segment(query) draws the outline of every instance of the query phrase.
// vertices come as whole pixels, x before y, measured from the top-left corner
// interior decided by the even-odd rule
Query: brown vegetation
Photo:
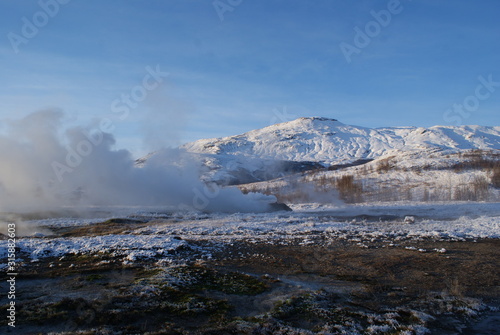
[[[498,162],[497,165],[492,170],[491,182],[492,186],[496,188],[500,188],[500,165]]]
[[[379,173],[386,173],[392,169],[394,168],[394,166],[392,162],[392,158],[394,157],[387,157],[389,158],[381,159],[377,164],[376,171]]]
[[[336,180],[336,186],[339,192],[341,199],[349,203],[362,202],[363,186],[358,182],[356,182],[353,175],[344,175]]]
[[[493,151],[471,150],[445,156],[452,161],[439,162],[417,166],[399,166],[398,162],[394,156],[384,158],[369,164],[369,161],[364,161],[360,164],[348,165],[337,165],[327,170],[337,170],[349,166],[349,173],[336,173],[321,169],[307,172],[297,179],[290,178],[283,181],[286,186],[250,186],[255,191],[275,195],[281,201],[287,203],[314,202],[319,198],[334,198],[336,194],[344,201],[350,203],[377,201],[448,201],[452,200],[465,201],[487,201],[494,200],[495,188],[500,188],[500,154]],[[449,182],[429,180],[422,183],[422,177],[437,170],[448,173]],[[379,179],[374,173],[387,174]],[[244,186],[243,191],[249,191],[249,186]],[[390,171],[396,171],[399,173],[387,175]]]
[[[466,184],[462,184],[456,187],[454,193],[453,200],[468,201],[478,201],[487,200],[489,194],[488,189],[489,185],[488,181],[485,177],[481,176],[475,176],[471,182]]]

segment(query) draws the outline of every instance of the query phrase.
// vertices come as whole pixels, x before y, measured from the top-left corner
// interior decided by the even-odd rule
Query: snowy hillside
[[[272,179],[296,172],[337,165],[348,164],[375,159],[389,155],[412,154],[412,158],[423,158],[435,152],[452,153],[457,151],[479,149],[489,151],[500,150],[500,127],[468,126],[436,126],[428,128],[406,127],[378,128],[374,129],[347,125],[333,119],[317,117],[304,117],[292,121],[278,124],[255,130],[239,135],[221,138],[199,140],[182,146],[187,152],[199,155],[207,168],[204,178],[227,184],[239,184]]]
[[[293,121],[274,125],[242,134],[223,138],[199,140],[182,146],[189,152],[223,155],[239,155],[248,157],[273,160],[296,161],[309,161],[318,162],[329,165],[365,158],[376,158],[387,154],[394,150],[409,151],[427,149],[500,149],[500,127],[464,126],[437,126],[429,128],[404,127],[394,128],[379,128],[375,129],[346,125],[336,120],[316,117],[304,117]]]
[[[272,180],[240,185],[240,189],[246,192],[258,192],[277,196],[278,200],[289,204],[308,202],[330,203],[339,198],[349,203],[400,201],[500,201],[500,150],[475,150],[463,150],[453,153],[448,151],[401,152],[396,155],[386,155],[361,165],[339,168],[335,165],[333,168],[321,169],[283,177]]]

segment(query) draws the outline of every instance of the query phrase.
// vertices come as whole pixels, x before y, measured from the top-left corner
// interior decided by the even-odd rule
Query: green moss
[[[91,274],[86,277],[86,281],[92,282],[98,280],[103,279],[103,276],[99,274]]]
[[[152,269],[142,269],[137,272],[135,276],[137,280],[145,279],[146,278],[150,278],[160,274],[163,272],[163,269],[159,268],[156,268]]]
[[[96,224],[99,225],[112,225],[133,224],[142,223],[147,222],[143,220],[124,218],[113,218]]]
[[[161,302],[161,307],[170,313],[176,315],[184,315],[189,316],[200,315],[217,315],[224,314],[232,308],[226,301],[222,300],[212,299],[188,292],[176,289],[167,286],[162,288]]]
[[[274,308],[272,312],[273,316],[279,319],[286,319],[298,317],[307,318],[307,320],[310,316],[311,312],[314,312],[314,298],[311,294],[307,293],[308,294],[302,294],[297,296],[291,297],[283,301],[278,302]]]
[[[25,303],[20,306],[17,319],[23,324],[36,324],[40,325],[45,324],[54,324],[63,320],[68,320],[73,317],[77,316],[75,311],[86,302],[82,299],[74,299],[64,298],[63,300],[53,303],[48,303],[42,304],[38,301],[31,303]]]
[[[182,280],[182,282],[179,286],[190,291],[198,291],[209,290],[218,291],[229,294],[246,295],[256,295],[264,292],[267,288],[266,284],[258,279],[249,275],[236,272],[230,272],[224,273],[216,270],[201,266],[185,266],[183,267],[173,268],[169,274]]]

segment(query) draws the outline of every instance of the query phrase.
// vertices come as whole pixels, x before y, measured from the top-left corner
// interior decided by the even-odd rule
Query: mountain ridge
[[[408,126],[404,127],[393,127],[371,128],[347,125],[342,123],[335,119],[320,117],[303,117],[292,121],[281,123],[250,131],[242,134],[218,138],[204,139],[185,144],[180,147],[188,152],[199,154],[243,156],[241,157],[299,162],[304,161],[321,163],[325,165],[340,164],[360,159],[373,159],[386,155],[393,151],[437,150],[468,150],[472,149],[491,150],[500,150],[500,127],[478,126],[474,125],[460,126],[433,126],[428,128]]]
[[[398,156],[407,161],[407,165],[416,167],[436,153],[441,156],[473,150],[479,150],[497,152],[500,148],[500,127],[470,125],[466,126],[435,126],[427,128],[411,126],[371,128],[347,125],[335,119],[322,117],[302,117],[291,121],[272,125],[237,135],[208,139],[203,139],[182,145],[180,149],[202,163],[201,178],[207,182],[214,182],[224,185],[236,185],[269,180],[300,172],[325,168],[336,169],[360,164],[390,156]]]

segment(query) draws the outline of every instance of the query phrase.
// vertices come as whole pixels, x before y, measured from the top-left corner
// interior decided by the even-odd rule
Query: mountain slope
[[[368,128],[346,125],[336,120],[317,117],[305,117],[289,122],[274,125],[239,135],[221,138],[199,140],[182,146],[188,152],[207,155],[242,157],[250,159],[302,162],[315,162],[325,165],[340,164],[361,159],[374,159],[388,154],[394,151],[451,150],[469,149],[500,150],[500,127],[468,126],[436,126],[428,128],[406,127],[372,129]]]

